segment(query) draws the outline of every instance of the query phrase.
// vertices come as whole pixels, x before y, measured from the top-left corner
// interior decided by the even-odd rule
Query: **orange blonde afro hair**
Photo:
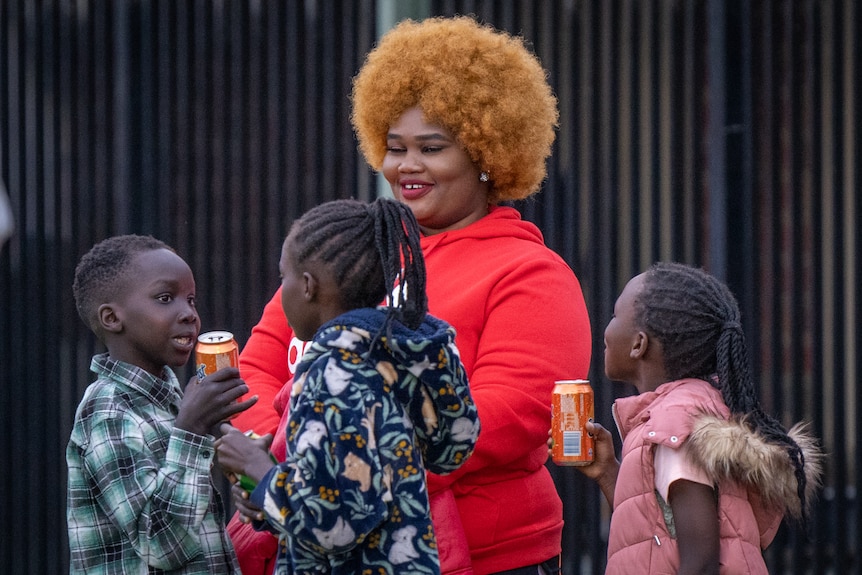
[[[376,170],[381,169],[387,146],[387,131],[411,107],[421,108],[426,122],[442,126],[455,136],[476,164],[490,175],[492,184],[489,200],[493,203],[526,198],[536,192],[546,176],[545,161],[550,154],[558,119],[557,101],[548,84],[545,71],[537,58],[526,48],[522,39],[480,24],[469,16],[429,18],[421,22],[405,20],[386,33],[371,52],[353,82],[351,120],[358,138],[360,148],[370,166]]]

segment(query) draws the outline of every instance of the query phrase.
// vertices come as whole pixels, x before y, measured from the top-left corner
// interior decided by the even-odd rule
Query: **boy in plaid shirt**
[[[171,367],[185,365],[195,345],[201,323],[195,307],[195,281],[189,266],[167,244],[148,236],[127,235],[110,238],[96,245],[78,262],[73,288],[78,313],[109,350],[92,358],[91,369],[97,376],[79,404],[67,451],[68,475],[68,528],[71,558],[70,573],[120,573],[239,574],[235,553],[224,529],[224,508],[210,475],[215,449],[210,429],[256,403],[256,396],[244,402],[235,401],[248,390],[235,367],[224,368],[198,382],[194,376],[183,392]]]

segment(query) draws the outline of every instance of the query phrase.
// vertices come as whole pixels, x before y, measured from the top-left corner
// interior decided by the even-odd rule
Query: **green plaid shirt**
[[[214,454],[213,438],[196,435],[173,426],[181,401],[182,391],[172,370],[165,368],[164,379],[157,378],[135,366],[113,360],[106,353],[94,357],[90,366],[98,379],[88,387],[78,408],[67,451],[68,474],[68,502],[67,515],[71,560],[70,573],[105,574],[136,573],[227,574],[240,573],[235,555],[224,528],[224,508],[210,475]]]

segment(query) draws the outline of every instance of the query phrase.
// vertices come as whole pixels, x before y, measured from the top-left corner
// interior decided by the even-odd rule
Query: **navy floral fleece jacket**
[[[264,509],[267,527],[279,534],[280,545],[276,573],[390,574],[397,573],[439,573],[440,567],[429,508],[425,470],[444,475],[460,467],[472,453],[479,431],[478,416],[454,340],[455,330],[443,321],[429,315],[416,331],[394,320],[386,327],[386,308],[353,310],[321,326],[305,353],[293,379],[287,435],[288,458],[269,472],[251,495],[251,500]]]

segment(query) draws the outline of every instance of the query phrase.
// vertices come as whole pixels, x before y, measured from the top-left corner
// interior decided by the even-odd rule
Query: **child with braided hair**
[[[280,535],[275,573],[438,573],[440,569],[426,486],[425,469],[446,475],[461,466],[472,453],[480,427],[454,338],[454,328],[427,313],[424,260],[419,243],[419,227],[410,209],[396,200],[381,198],[370,204],[352,200],[337,200],[314,207],[293,224],[283,246],[280,264],[283,309],[291,328],[299,339],[310,340],[286,392],[286,461],[274,466],[266,452],[271,436],[253,440],[226,423],[217,445],[219,463],[230,476],[244,475],[259,483],[250,494],[235,484],[233,494],[240,516]]]
[[[803,520],[821,475],[822,453],[800,423],[787,430],[761,407],[751,373],[737,302],[727,286],[703,270],[677,263],[658,263],[628,282],[615,304],[613,316],[605,331],[605,372],[609,379],[635,384],[639,394],[615,400],[613,411],[623,442],[621,460],[616,460],[610,432],[597,423],[589,423],[586,430],[596,437],[596,460],[579,470],[597,482],[613,510],[609,537],[607,574],[633,573],[724,574],[767,574],[761,551],[771,542],[784,516]]]

